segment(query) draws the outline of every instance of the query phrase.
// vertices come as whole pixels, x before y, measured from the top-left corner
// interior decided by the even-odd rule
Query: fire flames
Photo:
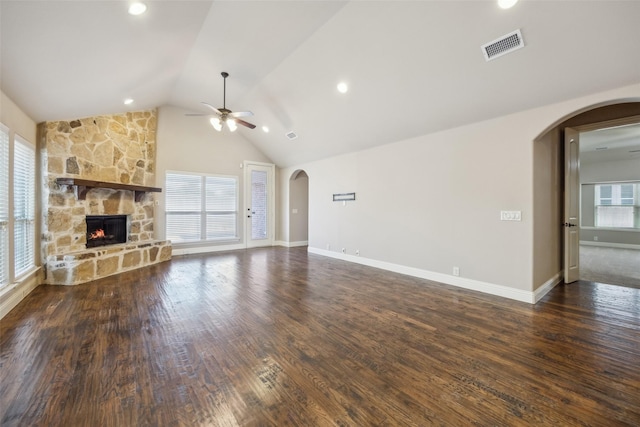
[[[105,233],[103,229],[97,229],[96,231],[91,233],[90,236],[91,240],[92,239],[106,238]]]

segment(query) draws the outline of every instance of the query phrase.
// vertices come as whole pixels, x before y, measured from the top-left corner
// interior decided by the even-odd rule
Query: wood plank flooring
[[[559,286],[534,306],[306,253],[306,248],[267,248],[187,257],[74,287],[40,286],[0,322],[0,426],[18,426],[517,426],[521,425],[640,426],[640,290],[585,282]]]

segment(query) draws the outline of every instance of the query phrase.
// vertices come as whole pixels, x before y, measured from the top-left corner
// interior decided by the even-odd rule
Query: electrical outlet
[[[460,274],[460,272],[459,267],[455,266],[453,268],[453,275],[455,276],[459,276]]]
[[[343,254],[346,254],[346,248],[342,248],[342,250],[341,250]]]
[[[598,241],[598,236],[594,236],[593,240],[596,241]]]
[[[356,249],[355,254],[357,256],[361,255],[360,254],[359,249]]]

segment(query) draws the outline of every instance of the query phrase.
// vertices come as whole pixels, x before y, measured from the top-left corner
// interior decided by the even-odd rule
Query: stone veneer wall
[[[92,117],[70,121],[44,122],[38,126],[43,171],[43,199],[45,216],[43,220],[42,248],[43,258],[47,263],[47,271],[57,270],[59,277],[54,282],[77,283],[77,277],[67,277],[61,281],[60,268],[65,267],[60,264],[63,258],[77,260],[83,257],[97,262],[97,255],[104,256],[115,251],[104,248],[86,250],[86,215],[129,215],[129,226],[128,245],[152,243],[154,234],[154,193],[147,193],[139,202],[135,201],[133,191],[99,188],[88,190],[85,200],[77,200],[73,186],[56,185],[55,178],[64,177],[147,186],[155,186],[155,159],[157,114],[156,110],[145,111]],[[159,261],[157,257],[140,256],[140,263],[144,265]],[[100,277],[94,264],[95,277]],[[127,266],[131,267],[130,262],[132,256],[128,257]],[[162,258],[167,259],[166,249]],[[48,276],[47,283],[52,283]]]

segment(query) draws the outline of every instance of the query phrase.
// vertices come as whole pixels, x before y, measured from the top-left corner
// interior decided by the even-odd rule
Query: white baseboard
[[[350,255],[309,247],[307,252],[315,254],[343,260],[411,276],[425,279],[489,294],[532,304],[536,302],[534,292],[516,289],[500,285],[454,276],[386,262],[374,260],[358,256]]]
[[[533,302],[536,303],[550,291],[556,286],[563,281],[564,277],[564,272],[560,271],[550,279],[547,281],[533,292],[534,300]]]
[[[11,284],[2,289],[0,293],[0,319],[10,312],[17,305],[32,291],[39,285],[41,268],[38,268],[21,281],[17,283]]]
[[[640,250],[640,245],[630,244],[615,243],[595,241],[580,241],[580,245],[588,246],[607,247],[611,248],[630,249]]]
[[[190,247],[176,248],[174,245],[172,248],[172,256],[208,253],[212,252],[227,251],[244,249],[247,247],[243,244],[233,244],[229,245],[215,245],[195,247]]]
[[[294,247],[308,246],[308,241],[287,242],[285,241],[275,241],[274,244],[275,246]]]

